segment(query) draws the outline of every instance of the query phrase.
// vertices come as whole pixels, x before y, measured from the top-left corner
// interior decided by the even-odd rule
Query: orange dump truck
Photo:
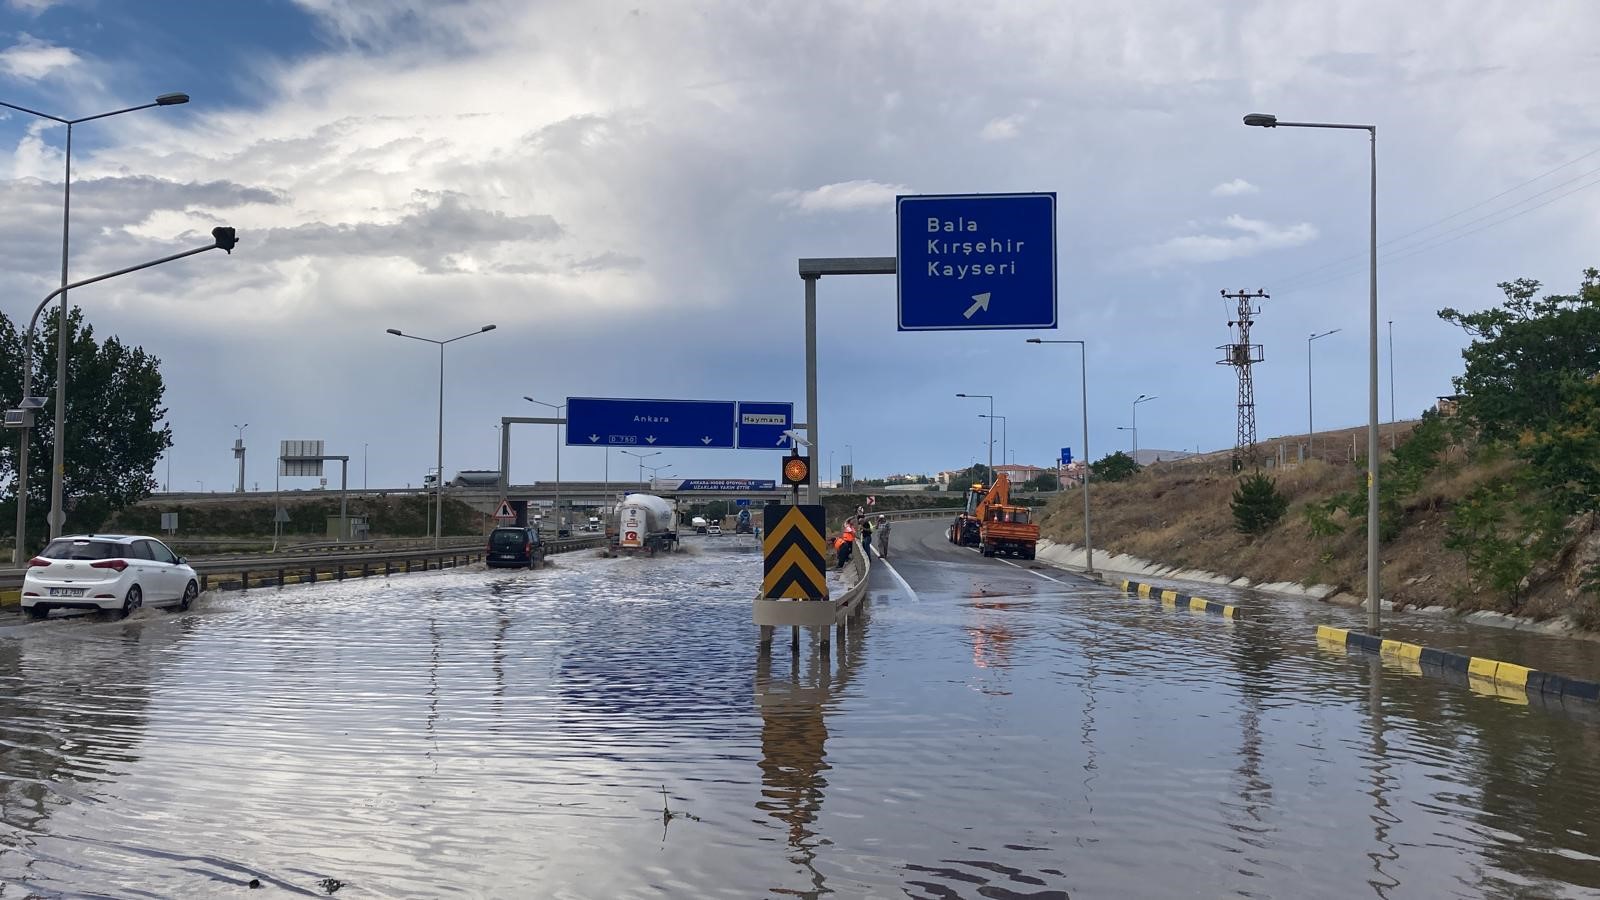
[[[948,536],[952,543],[963,546],[978,546],[983,556],[1009,555],[1024,559],[1034,559],[1039,532],[1038,526],[1031,521],[1031,512],[1028,508],[1009,504],[1009,481],[1003,473],[998,475],[992,485],[974,484],[967,491],[965,508],[949,529]]]

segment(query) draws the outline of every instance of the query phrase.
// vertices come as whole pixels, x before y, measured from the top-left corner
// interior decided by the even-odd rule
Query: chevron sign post
[[[820,505],[787,506],[770,504],[763,510],[763,540],[764,572],[762,595],[765,599],[828,600],[827,570],[824,508]]]

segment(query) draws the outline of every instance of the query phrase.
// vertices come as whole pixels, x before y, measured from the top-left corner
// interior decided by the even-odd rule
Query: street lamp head
[[[968,396],[967,394],[963,393],[957,393],[955,396],[959,398],[964,398]]]
[[[495,330],[497,326],[493,324],[487,324],[480,329],[480,333]]]
[[[401,330],[394,328],[386,328],[386,333],[397,336],[405,336]]]
[[[162,106],[180,105],[188,103],[190,99],[188,94],[180,92],[173,92],[160,95],[155,99],[156,104]]]
[[[1277,126],[1278,120],[1275,115],[1258,113],[1254,113],[1244,116],[1243,121],[1247,126],[1272,128]]]
[[[1038,338],[1027,338],[1026,342],[1034,344],[1038,344],[1042,343],[1042,340]]]

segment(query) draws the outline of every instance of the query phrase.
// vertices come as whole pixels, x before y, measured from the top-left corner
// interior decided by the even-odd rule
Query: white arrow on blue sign
[[[1057,325],[1056,197],[1054,193],[919,195],[897,197],[897,289],[899,330],[1054,329]]]

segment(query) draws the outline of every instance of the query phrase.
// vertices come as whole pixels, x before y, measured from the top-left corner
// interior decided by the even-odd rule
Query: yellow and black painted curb
[[[1219,615],[1231,619],[1241,618],[1237,607],[1145,583],[1123,580],[1120,585],[1124,592],[1146,599],[1156,600],[1166,607],[1187,609]]]
[[[1501,688],[1523,691],[1530,695],[1552,695],[1600,703],[1600,682],[1570,678],[1511,663],[1454,653],[1319,624],[1316,631],[1319,645],[1359,649],[1391,659],[1413,663],[1421,670],[1434,669],[1442,674],[1457,673],[1470,681],[1488,682]]]

